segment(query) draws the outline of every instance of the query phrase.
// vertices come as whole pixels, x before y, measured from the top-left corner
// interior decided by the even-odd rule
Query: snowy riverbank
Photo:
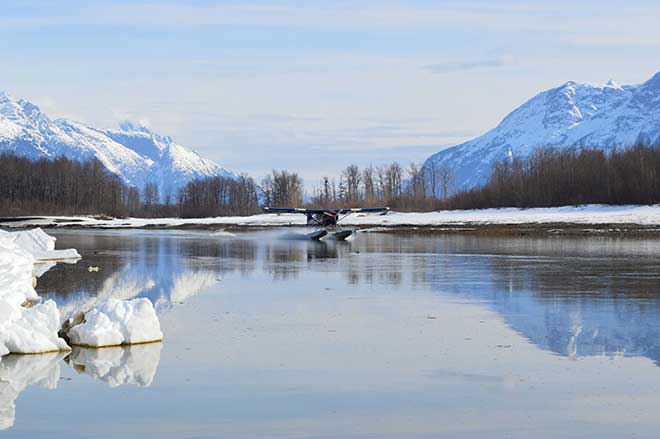
[[[471,210],[459,210],[416,213],[392,211],[386,215],[372,214],[354,214],[342,221],[342,225],[358,227],[432,227],[455,226],[506,225],[544,225],[559,224],[592,225],[624,225],[655,226],[660,225],[660,205],[636,206],[583,205],[547,208],[510,208]],[[0,226],[7,228],[38,227],[83,227],[106,228],[165,228],[190,227],[209,228],[227,226],[252,227],[301,226],[306,224],[306,216],[298,214],[259,214],[245,217],[225,217],[184,219],[178,218],[126,218],[100,219],[88,216],[72,217],[39,217],[19,218],[0,220]]]
[[[111,299],[95,308],[77,310],[73,318],[65,322],[65,330],[61,330],[61,315],[54,300],[42,301],[34,289],[37,275],[42,274],[56,261],[81,259],[76,249],[55,250],[55,238],[38,229],[9,233],[0,229],[0,357],[9,353],[32,354],[71,350],[64,337],[70,338],[71,344],[99,347],[150,342],[163,339],[159,323],[152,304],[148,299],[136,299],[124,301]]]

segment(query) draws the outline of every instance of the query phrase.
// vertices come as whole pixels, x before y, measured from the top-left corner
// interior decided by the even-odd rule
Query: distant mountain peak
[[[608,150],[628,147],[641,142],[649,144],[660,144],[660,72],[642,84],[622,86],[612,80],[603,85],[598,85],[569,81],[557,87],[538,94],[507,115],[499,125],[477,138],[439,152],[427,159],[424,166],[442,165],[454,170],[457,189],[468,189],[485,183],[489,177],[493,162],[511,157],[527,157],[537,146],[548,146],[567,148],[592,147]]]
[[[12,96],[7,92],[3,90],[0,90],[0,101],[4,101],[13,100]]]
[[[643,85],[647,87],[660,88],[660,72],[657,72],[657,73],[644,83]]]
[[[618,89],[622,89],[621,85],[616,82],[615,80],[611,79],[610,78],[606,84],[607,87]]]
[[[120,131],[127,133],[141,133],[154,139],[159,142],[166,144],[172,143],[173,139],[169,136],[162,135],[154,131],[149,125],[146,121],[136,121],[124,120],[118,123]]]
[[[153,134],[153,132],[149,125],[146,121],[136,121],[138,122],[128,120],[124,120],[118,123],[119,127],[122,131],[133,132],[131,131],[139,132],[143,132],[149,134]]]
[[[98,159],[109,171],[118,175],[128,184],[142,190],[147,183],[158,184],[162,198],[166,195],[176,195],[176,191],[192,179],[214,176],[225,176],[233,178],[235,174],[181,145],[171,148],[174,143],[171,137],[158,134],[143,122],[122,121],[118,130],[105,130],[94,128],[82,123],[67,119],[52,120],[35,105],[23,99],[16,99],[8,93],[0,91],[0,152],[7,151],[35,159],[43,157],[52,158],[63,156],[76,160]]]

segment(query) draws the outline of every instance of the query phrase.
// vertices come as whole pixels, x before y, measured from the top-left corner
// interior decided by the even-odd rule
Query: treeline
[[[176,212],[171,207],[152,205],[151,212],[155,215],[161,216],[202,217],[240,215],[250,215],[261,211],[261,206],[288,206],[297,207],[304,204],[304,190],[303,181],[297,173],[293,172],[273,170],[271,174],[263,178],[259,186],[249,175],[241,175],[237,179],[221,177],[213,177],[194,180],[190,182],[178,192],[177,199]]]
[[[263,197],[264,206],[276,206],[299,207],[304,203],[304,189],[303,180],[294,172],[272,170],[272,173],[264,178],[261,183],[261,190]]]
[[[489,182],[483,187],[457,194],[442,204],[445,209],[465,209],[503,207],[546,207],[583,204],[660,204],[660,147],[637,146],[607,153],[601,150],[585,148],[568,150],[549,148],[538,148],[526,159],[503,160],[494,165]]]
[[[221,177],[214,177],[190,181],[178,194],[178,214],[182,217],[204,217],[238,215],[249,215],[258,212],[260,208],[259,202],[258,189],[253,179],[245,174],[236,179]]]
[[[69,215],[78,214],[97,214],[102,213],[115,216],[121,216],[139,212],[141,204],[139,192],[134,188],[128,187],[122,183],[119,177],[108,172],[101,162],[94,160],[83,162],[69,160],[65,158],[31,160],[5,153],[0,155],[0,216],[47,214]]]
[[[275,170],[258,183],[245,174],[237,178],[214,177],[191,181],[174,195],[161,197],[156,184],[150,183],[140,191],[122,183],[119,177],[111,173],[97,160],[81,162],[60,158],[52,160],[42,159],[35,161],[9,154],[0,154],[0,216],[102,214],[117,216],[163,217],[167,216],[198,217],[255,214],[265,205],[295,207],[307,206],[324,207],[386,206],[400,210],[466,209],[500,207],[544,207],[593,203],[604,204],[660,204],[660,147],[637,146],[632,148],[607,152],[590,148],[570,149],[539,148],[526,159],[514,158],[495,163],[489,181],[483,187],[456,193],[453,171],[439,164],[429,164],[425,167],[414,163],[405,168],[396,162],[374,167],[348,166],[336,176],[324,176],[306,197],[302,178],[295,172]]]
[[[454,176],[450,169],[445,166],[433,163],[424,168],[421,164],[412,163],[406,168],[402,167],[398,162],[376,166],[371,166],[361,169],[356,165],[347,166],[337,177],[324,176],[318,185],[314,188],[310,203],[316,206],[325,207],[355,206],[360,205],[369,207],[382,206],[387,206],[401,210],[431,210],[439,207],[442,201],[453,194],[455,190],[455,181]]]
[[[61,157],[53,160],[41,159],[35,161],[4,152],[0,157],[0,216],[43,215],[106,215],[118,217],[132,216],[139,217],[164,217],[169,216],[192,217],[234,215],[248,215],[260,211],[258,189],[252,178],[244,175],[236,179],[219,177],[192,181],[179,191],[175,200],[166,195],[162,199],[156,183],[149,183],[140,191],[123,183],[118,176],[110,172],[97,159],[81,162]]]

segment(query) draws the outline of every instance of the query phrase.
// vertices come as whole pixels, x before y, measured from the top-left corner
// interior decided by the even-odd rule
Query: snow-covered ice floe
[[[151,301],[145,298],[137,298],[129,300],[110,299],[82,315],[76,316],[69,326],[67,335],[71,344],[77,346],[102,347],[135,344],[161,341],[163,337],[159,321]]]
[[[65,341],[58,336],[60,317],[55,303],[52,299],[39,304],[40,299],[34,289],[34,279],[35,263],[39,257],[49,257],[54,249],[54,239],[38,229],[38,230],[13,233],[0,231],[0,355],[11,353],[42,353],[69,349]],[[66,253],[71,255],[78,252],[74,250]]]
[[[0,355],[11,353],[30,354],[69,350],[69,346],[58,334],[60,317],[55,302],[51,300],[29,307],[12,304],[0,300]]]
[[[39,384],[50,389],[56,388],[60,375],[60,361],[71,349],[63,338],[59,336],[61,317],[57,305],[53,300],[42,301],[34,289],[36,276],[41,274],[52,265],[52,261],[80,257],[75,249],[60,251],[54,249],[55,238],[48,235],[40,229],[11,233],[0,230],[0,430],[14,426],[17,396],[30,384]],[[80,314],[80,324],[72,328],[71,336],[81,343],[93,346],[139,343],[163,339],[160,325],[152,304],[148,299],[136,299],[128,301],[111,299],[89,311]],[[104,381],[113,386],[124,384],[150,385],[157,369],[160,357],[160,343],[145,349],[116,349],[108,352],[81,350],[74,351],[70,360],[76,368]],[[38,267],[39,261],[51,261]],[[10,354],[45,354],[41,355],[5,355]]]
[[[0,230],[0,356],[12,353],[31,354],[70,350],[66,341],[60,335],[61,317],[55,301],[50,300],[42,301],[34,289],[36,274],[43,274],[43,267],[35,267],[41,261],[48,261],[46,267],[51,266],[51,261],[77,259],[81,257],[75,249],[55,250],[55,239],[39,229],[9,233]],[[112,345],[143,343],[162,339],[160,325],[152,304],[148,299],[135,299],[129,302],[110,299],[95,309],[83,311],[74,332],[68,334],[64,330],[64,335],[71,337],[79,344],[98,347]]]
[[[0,237],[4,237],[4,239],[13,242],[16,246],[29,253],[34,257],[34,262],[41,262],[82,258],[76,249],[55,250],[55,246],[56,238],[49,235],[39,228],[35,229],[15,232],[8,232],[0,231]]]

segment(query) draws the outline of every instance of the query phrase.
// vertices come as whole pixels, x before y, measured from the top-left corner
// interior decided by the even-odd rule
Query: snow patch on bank
[[[503,208],[464,210],[448,210],[432,212],[390,212],[386,215],[372,214],[358,216],[353,214],[340,223],[347,226],[378,227],[409,226],[478,225],[527,224],[619,224],[656,225],[660,224],[660,205],[625,205],[621,206],[603,205],[582,205],[544,208]],[[218,227],[231,225],[248,227],[301,226],[307,225],[305,215],[295,214],[260,214],[251,216],[237,217],[193,218],[150,218],[98,219],[91,217],[43,217],[0,223],[3,227],[30,227],[41,226],[45,227],[74,226],[104,228],[128,228],[157,227],[170,228],[186,226],[197,226]]]

